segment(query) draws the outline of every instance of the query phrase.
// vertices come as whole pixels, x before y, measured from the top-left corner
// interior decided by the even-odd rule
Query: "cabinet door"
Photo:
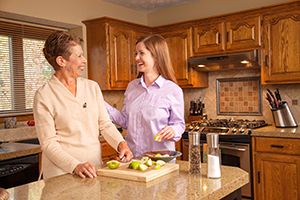
[[[261,29],[261,23],[260,16],[249,17],[245,18],[240,18],[240,16],[236,16],[236,18],[229,19],[231,20],[227,22],[226,23],[226,33],[227,37],[226,42],[226,50],[234,50],[251,49],[260,47],[261,43],[260,37],[262,36],[260,35]]]
[[[171,59],[172,63],[178,83],[181,87],[185,87],[189,88],[196,87],[207,87],[207,74],[202,74],[193,70],[192,68],[188,67],[188,59],[192,54],[191,40],[192,40],[192,28],[187,28],[187,29],[172,31],[161,33],[162,36],[166,39],[169,49]]]
[[[132,53],[133,55],[132,48],[132,32],[130,29],[116,26],[110,26],[109,33],[109,42],[110,48],[109,46],[110,60],[110,85],[112,89],[126,89],[127,85],[132,79]]]
[[[224,44],[225,36],[224,34],[225,30],[225,26],[223,22],[208,22],[210,23],[205,23],[194,26],[193,31],[193,51],[195,55],[208,54],[212,53],[221,52],[225,50],[225,42]]]
[[[101,141],[101,146],[102,158],[102,162],[105,163],[108,161],[112,160],[113,159],[117,159],[115,158],[119,155],[118,154],[106,141]]]
[[[276,14],[265,16],[263,20],[263,28],[264,60],[262,64],[262,83],[300,83],[300,16],[300,11],[298,7],[298,10],[282,12]]]
[[[295,200],[300,199],[300,157],[298,156],[282,155],[278,154],[256,153],[255,158],[254,181],[255,199],[264,200],[284,200],[288,199],[291,200]]]

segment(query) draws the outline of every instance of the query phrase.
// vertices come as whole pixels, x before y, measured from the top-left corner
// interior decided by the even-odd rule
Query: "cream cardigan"
[[[99,130],[109,144],[116,149],[119,143],[124,140],[122,136],[110,120],[104,105],[103,97],[100,88],[96,82],[82,78],[77,78],[77,87],[76,98],[54,75],[49,82],[37,90],[35,95],[33,108],[35,123],[38,138],[40,142],[42,150],[42,165],[43,177],[47,178],[67,173],[72,173],[76,166],[80,163],[88,161],[92,163],[98,168],[101,164],[101,149],[99,139]]]

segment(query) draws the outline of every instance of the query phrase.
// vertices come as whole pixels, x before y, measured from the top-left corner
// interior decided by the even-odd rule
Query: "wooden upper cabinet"
[[[237,50],[246,49],[244,50],[259,48],[261,45],[261,17],[259,16],[248,16],[246,17],[238,15],[226,22],[226,50]]]
[[[194,25],[193,36],[193,40],[194,46],[193,50],[195,55],[210,54],[223,53],[226,51],[238,51],[259,48],[261,44],[261,33],[261,18],[259,15],[253,16],[246,16],[242,15],[236,15],[223,18],[219,18],[202,21]]]
[[[202,23],[198,25],[195,25],[193,29],[193,51],[195,55],[199,54],[203,54],[221,52],[225,50],[224,41],[224,31],[225,27],[223,22],[209,22],[207,23]]]
[[[109,26],[109,39],[110,71],[111,69],[110,78],[110,88],[118,88],[122,89],[127,87],[128,83],[132,80],[132,66],[134,61],[132,59],[133,50],[132,41],[132,31],[126,28],[122,27],[117,27]]]
[[[136,70],[134,56],[136,37],[142,33],[150,33],[150,29],[146,27],[104,17],[82,22],[86,25],[87,35],[88,70],[88,78],[89,78],[98,82],[102,90],[125,90],[130,81],[136,78]]]
[[[264,16],[263,21],[263,57],[264,61],[262,64],[262,83],[271,84],[294,83],[300,83],[300,15],[300,5],[296,6],[286,6],[286,10],[280,10],[277,12]]]
[[[179,86],[183,88],[193,88],[208,87],[208,83],[207,74],[198,72],[194,70],[188,66],[188,58],[192,56],[192,28],[178,28],[178,25],[177,28],[173,30],[170,30],[166,32],[159,33],[166,39],[168,46],[172,63]]]

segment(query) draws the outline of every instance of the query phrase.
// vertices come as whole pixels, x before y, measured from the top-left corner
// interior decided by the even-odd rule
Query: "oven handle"
[[[223,149],[232,150],[244,152],[246,151],[246,149],[241,147],[231,146],[224,145],[220,145],[220,148]]]

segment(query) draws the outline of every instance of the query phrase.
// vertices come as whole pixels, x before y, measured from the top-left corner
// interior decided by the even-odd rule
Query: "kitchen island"
[[[222,166],[222,178],[218,179],[206,179],[206,165],[203,163],[201,171],[202,175],[190,175],[188,172],[188,162],[184,161],[177,161],[180,167],[179,170],[154,180],[146,183],[99,176],[94,179],[83,179],[69,174],[35,182],[17,187],[8,189],[11,200],[26,200],[24,199],[37,200],[44,199],[48,200],[85,199],[91,200],[108,199],[127,199],[159,200],[170,199],[221,199],[231,193],[239,189],[249,181],[249,174],[237,167]]]

